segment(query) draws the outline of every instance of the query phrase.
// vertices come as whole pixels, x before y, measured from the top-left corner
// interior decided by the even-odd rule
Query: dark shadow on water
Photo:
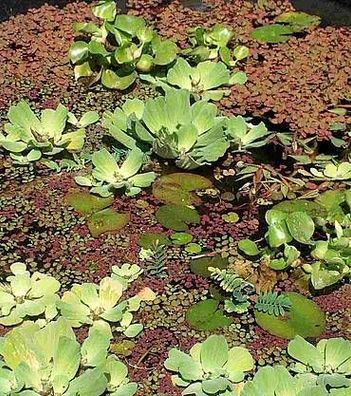
[[[351,26],[351,0],[291,0],[292,3],[297,10],[320,16],[322,19],[322,26],[330,25],[339,26]],[[47,3],[51,5],[55,5],[59,7],[63,7],[69,3],[76,1],[74,0],[0,0],[0,22],[6,20],[10,17],[19,14],[24,13],[31,8],[38,8]],[[185,6],[202,11],[206,11],[208,8],[206,4],[211,4],[211,0],[205,2],[202,0],[180,0]],[[121,11],[125,13],[126,0],[116,0],[118,6]],[[164,0],[164,5],[173,1],[171,0]],[[257,2],[257,0],[248,0],[252,2]],[[84,0],[89,3],[93,0]]]

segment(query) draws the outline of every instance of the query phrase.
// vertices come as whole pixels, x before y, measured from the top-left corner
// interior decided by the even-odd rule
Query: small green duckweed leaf
[[[281,338],[291,339],[298,335],[299,335],[305,338],[310,337],[317,337],[324,331],[325,325],[325,315],[316,303],[300,294],[292,292],[282,293],[288,297],[291,303],[291,309],[283,316],[274,317],[266,313],[255,311],[255,319],[259,326],[270,333]]]
[[[230,223],[237,223],[239,220],[239,215],[235,212],[230,212],[226,214],[224,214],[223,213],[222,218],[225,222]]]
[[[212,182],[208,179],[200,175],[188,173],[172,173],[174,174],[165,175],[157,179],[152,186],[155,198],[167,204],[197,205],[201,204],[201,200],[195,193],[195,191],[207,189],[212,187]]]
[[[79,213],[83,215],[90,215],[103,209],[111,205],[114,200],[112,196],[110,197],[104,198],[96,196],[87,192],[82,191],[78,190],[70,190],[65,198],[67,203],[75,209]]]
[[[190,254],[197,254],[201,252],[202,251],[202,247],[199,244],[195,243],[189,243],[185,248],[186,252]]]
[[[187,311],[186,315],[186,319],[190,325],[194,328],[198,330],[214,330],[219,328],[228,326],[232,323],[232,319],[224,315],[222,310],[219,310],[218,307],[219,302],[215,300],[211,299],[206,299],[208,300],[201,301],[194,305]]]
[[[196,210],[182,205],[171,204],[169,205],[165,205],[159,208],[156,213],[156,217],[159,222],[166,228],[171,229],[175,231],[184,231],[188,230],[188,224],[196,224],[200,222],[200,217]]]
[[[170,237],[172,241],[173,244],[178,245],[185,245],[189,243],[193,240],[193,236],[191,234],[182,232],[177,232],[179,233],[174,233],[170,235]]]
[[[113,232],[117,231],[121,229],[129,222],[130,218],[129,214],[123,213],[116,213],[113,209],[107,208],[95,213],[89,218],[87,223],[90,231],[93,237],[97,237],[104,233],[109,232]]]

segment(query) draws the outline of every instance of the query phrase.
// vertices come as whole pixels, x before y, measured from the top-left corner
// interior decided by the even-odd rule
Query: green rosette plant
[[[204,27],[200,26],[190,29],[188,37],[188,41],[190,42],[191,48],[187,48],[182,51],[183,55],[190,57],[190,59],[194,59],[197,63],[208,60],[220,60],[228,66],[235,66],[237,62],[246,58],[249,54],[249,49],[244,46],[237,46],[231,51],[229,45],[235,33],[226,26],[217,24],[209,29],[205,29]]]
[[[92,283],[86,283],[79,285],[74,285],[71,290],[64,293],[61,299],[57,304],[61,315],[68,320],[72,327],[78,328],[85,324],[90,325],[106,326],[108,332],[111,333],[109,323],[113,324],[116,331],[121,332],[128,337],[134,337],[141,332],[144,327],[140,324],[133,323],[133,312],[137,311],[140,307],[141,302],[154,299],[155,295],[150,289],[146,288],[133,297],[120,301],[126,287],[124,283],[115,278],[106,277],[101,280],[99,286]]]
[[[83,146],[85,138],[85,128],[90,125],[98,121],[99,117],[96,112],[87,112],[79,120],[62,105],[60,103],[56,110],[50,109],[46,109],[41,112],[41,116],[39,119],[32,110],[27,102],[22,101],[17,104],[10,107],[8,114],[9,123],[4,124],[3,132],[0,132],[0,147],[9,152],[12,159],[19,164],[26,164],[40,159],[43,155],[51,157],[65,150],[69,152],[76,152],[81,150]]]
[[[124,189],[126,194],[130,196],[136,195],[140,192],[142,187],[149,187],[156,177],[156,173],[150,172],[137,174],[140,169],[143,165],[144,155],[140,149],[134,147],[128,154],[121,167],[118,163],[118,157],[111,154],[104,148],[93,154],[92,159],[93,169],[90,175],[84,176],[75,176],[76,183],[82,186],[86,186],[91,187],[90,191],[103,197],[111,196],[115,190]]]
[[[315,382],[327,389],[335,388],[338,389],[348,389],[348,392],[351,392],[351,341],[339,338],[324,339],[318,342],[316,346],[311,344],[299,336],[289,342],[288,349],[288,354],[297,361],[292,369],[297,373],[299,377],[307,376],[315,378]]]
[[[281,396],[328,396],[329,394],[321,385],[317,385],[314,380],[307,377],[300,378],[292,376],[285,367],[279,365],[272,367],[268,366],[259,368],[259,369],[252,380],[245,383],[242,389],[237,390],[236,396],[264,396],[268,395]]]
[[[0,284],[0,324],[6,326],[13,326],[21,323],[26,319],[30,317],[38,318],[38,323],[41,324],[48,322],[56,317],[57,313],[56,305],[59,299],[57,293],[60,288],[60,282],[50,276],[36,272],[32,276],[26,269],[25,263],[13,263],[10,268],[13,275],[8,276],[5,283]]]
[[[205,61],[200,63],[193,67],[183,58],[178,58],[174,65],[168,71],[165,77],[161,77],[148,75],[141,75],[140,78],[162,88],[165,91],[171,87],[176,87],[190,91],[196,99],[217,101],[222,99],[224,95],[228,95],[230,92],[229,87],[234,84],[243,85],[247,80],[247,75],[243,72],[236,72],[231,74],[227,67],[224,63],[220,62]]]
[[[105,1],[98,4],[93,10],[94,15],[103,20],[101,27],[91,23],[75,23],[75,30],[86,37],[86,41],[80,40],[73,43],[70,49],[70,60],[75,65],[74,70],[76,79],[83,77],[90,77],[92,84],[100,81],[106,88],[124,90],[133,84],[137,77],[139,72],[148,73],[154,68],[166,66],[175,60],[178,50],[177,46],[173,41],[163,39],[151,28],[147,26],[144,19],[131,15],[117,15],[114,1]]]
[[[108,128],[110,134],[121,144],[133,150],[137,145],[144,149],[151,146],[151,150],[161,158],[174,160],[177,166],[184,169],[194,169],[201,166],[213,163],[223,156],[231,144],[235,148],[242,149],[262,145],[262,139],[268,132],[262,123],[256,126],[246,122],[243,118],[220,116],[215,105],[204,100],[193,102],[189,90],[166,89],[165,95],[154,99],[149,99],[144,102],[138,99],[127,100],[121,108],[116,108],[114,112],[106,112],[103,118],[104,126]]]
[[[213,395],[228,396],[233,395],[234,384],[244,381],[245,372],[250,371],[253,367],[254,363],[253,359],[248,350],[242,347],[234,347],[229,349],[226,340],[223,336],[211,335],[205,342],[195,344],[191,349],[189,355],[174,348],[170,350],[168,358],[165,362],[166,369],[175,373],[172,377],[173,383],[181,388],[185,388],[181,395]]]
[[[98,328],[91,329],[88,336],[81,346],[77,341],[74,332],[67,321],[63,318],[59,318],[56,322],[52,322],[42,328],[31,322],[27,322],[9,332],[1,340],[0,357],[0,395],[5,396],[15,395],[32,396],[48,395],[61,396],[75,396],[79,394],[97,396],[104,394],[131,396],[135,394],[138,386],[134,383],[129,383],[127,367],[113,355],[108,355],[110,340],[108,333]]]

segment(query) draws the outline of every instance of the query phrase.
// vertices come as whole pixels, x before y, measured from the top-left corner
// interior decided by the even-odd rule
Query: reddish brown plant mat
[[[154,301],[144,302],[135,317],[144,327],[144,332],[134,339],[134,347],[120,354],[121,344],[126,338],[119,335],[112,340],[116,353],[128,366],[129,378],[139,384],[138,396],[181,396],[179,389],[173,386],[170,374],[163,366],[171,346],[186,352],[197,342],[202,342],[212,333],[224,335],[230,346],[246,345],[256,360],[256,367],[278,363],[288,366],[293,363],[286,350],[288,341],[269,334],[257,325],[252,307],[242,315],[230,314],[232,325],[211,331],[190,327],[186,314],[190,307],[208,298],[223,300],[223,296],[208,276],[193,271],[195,260],[220,258],[222,264],[252,283],[258,291],[298,292],[312,299],[326,315],[326,328],[320,338],[341,337],[351,339],[349,324],[351,304],[351,287],[345,279],[324,293],[312,292],[304,280],[294,278],[293,271],[277,271],[240,253],[237,242],[248,237],[262,243],[266,229],[264,214],[271,204],[284,198],[298,198],[334,188],[345,189],[348,185],[342,181],[312,181],[282,192],[281,185],[289,184],[289,177],[299,177],[302,167],[284,160],[280,143],[275,142],[267,163],[261,164],[260,159],[247,152],[229,152],[212,167],[198,173],[211,179],[204,191],[187,190],[199,215],[198,220],[186,225],[191,242],[166,244],[165,253],[157,263],[160,271],[155,275],[155,263],[147,258],[147,250],[141,247],[144,234],[160,235],[169,242],[174,231],[162,226],[156,213],[167,201],[161,193],[156,199],[150,187],[134,197],[116,194],[103,209],[116,220],[107,226],[100,217],[78,211],[68,204],[67,196],[75,192],[87,194],[88,190],[77,186],[73,177],[87,173],[87,169],[69,172],[48,170],[43,164],[14,166],[5,152],[0,152],[0,273],[2,281],[9,274],[10,265],[21,260],[31,272],[37,271],[52,275],[61,282],[64,292],[76,283],[97,282],[111,273],[112,266],[133,263],[140,265],[144,272],[130,287],[126,293],[129,298],[149,286],[157,295]],[[350,81],[351,67],[351,29],[341,27],[315,28],[291,38],[288,42],[279,44],[259,44],[249,36],[254,28],[272,22],[277,15],[293,9],[290,0],[268,1],[264,9],[247,0],[208,0],[206,13],[186,8],[178,1],[150,0],[129,0],[130,13],[147,18],[162,34],[185,47],[187,29],[198,25],[209,26],[219,23],[227,24],[235,33],[234,43],[250,47],[250,57],[238,63],[237,68],[247,73],[248,81],[244,86],[232,86],[230,94],[218,103],[223,113],[255,117],[282,132],[292,132],[297,139],[313,137],[320,141],[330,139],[330,123],[351,124],[347,115],[338,115],[327,111],[344,104],[351,95]],[[38,108],[54,108],[60,101],[77,115],[95,109],[100,115],[105,111],[112,111],[127,99],[136,98],[143,99],[160,95],[155,89],[138,81],[126,92],[107,90],[98,85],[89,88],[85,80],[75,81],[68,56],[68,50],[75,37],[73,23],[93,20],[89,3],[72,1],[62,7],[44,5],[0,23],[0,128],[4,123],[9,106],[24,98]],[[90,153],[104,147],[111,147],[111,138],[99,123],[88,128],[84,153]],[[153,156],[143,170],[166,174],[180,171]],[[251,178],[234,185],[233,179],[242,168],[250,165],[260,165]],[[86,327],[75,330],[78,340],[82,341],[88,333]],[[270,184],[263,177],[267,170],[280,181]],[[0,325],[0,336],[8,330]],[[249,296],[253,307],[256,297]],[[181,239],[189,237],[183,234],[175,236]]]

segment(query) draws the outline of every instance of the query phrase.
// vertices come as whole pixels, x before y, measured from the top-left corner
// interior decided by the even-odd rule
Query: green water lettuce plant
[[[252,380],[245,383],[242,389],[237,390],[236,396],[264,396],[268,395],[281,396],[328,396],[329,394],[321,385],[317,385],[314,381],[307,377],[301,377],[292,376],[285,367],[278,365],[273,367],[267,366],[259,368],[259,369]]]
[[[99,117],[96,112],[87,112],[79,120],[62,105],[60,103],[56,109],[46,109],[41,112],[40,118],[32,111],[28,103],[22,100],[18,104],[11,106],[8,112],[8,116],[9,122],[4,125],[3,132],[0,132],[0,146],[10,153],[11,158],[20,164],[24,164],[39,160],[43,155],[51,157],[65,150],[72,152],[80,151],[83,147],[85,136],[85,128],[90,125],[98,121]]]
[[[155,298],[154,294],[148,289],[144,290],[135,296],[120,301],[126,286],[124,282],[120,282],[118,278],[106,277],[101,280],[99,286],[92,283],[86,283],[79,285],[74,285],[71,290],[64,293],[61,299],[57,304],[61,315],[68,320],[72,327],[78,328],[85,324],[96,326],[105,326],[110,333],[109,323],[113,323],[116,331],[121,332],[128,337],[135,337],[144,327],[140,324],[133,323],[133,312],[137,311],[140,307],[140,303],[145,300],[151,300]]]
[[[41,328],[36,324],[28,322],[12,330],[1,339],[0,360],[1,364],[0,373],[1,395],[7,396],[14,395],[26,395],[35,396],[52,394],[56,396],[75,396],[79,394],[98,396],[104,394],[133,396],[137,389],[137,385],[128,381],[126,366],[113,355],[107,355],[110,341],[109,337],[105,332],[95,329],[89,332],[89,336],[81,345],[77,342],[74,332],[65,319],[59,318],[56,322],[52,322]]]
[[[50,276],[36,272],[31,275],[27,270],[25,264],[17,262],[11,265],[11,269],[12,275],[6,278],[6,282],[0,284],[0,324],[6,326],[11,326],[19,324],[30,317],[39,319],[38,323],[42,324],[48,322],[56,317],[57,313],[56,304],[59,299],[58,292],[60,288],[60,282]]]
[[[164,364],[166,369],[174,373],[172,380],[175,385],[184,388],[182,395],[215,395],[228,396],[232,395],[233,387],[235,383],[240,383],[245,378],[245,372],[249,371],[253,368],[254,362],[252,357],[247,349],[242,347],[234,347],[230,349],[224,336],[211,335],[207,340],[202,343],[195,344],[191,349],[189,355],[175,348],[171,349],[167,359]]]
[[[205,29],[204,27],[200,26],[190,29],[188,36],[188,41],[190,42],[191,48],[187,48],[182,51],[182,54],[189,57],[197,63],[208,60],[217,60],[219,59],[228,66],[235,66],[237,62],[246,58],[249,54],[249,49],[244,46],[236,46],[233,51],[228,47],[235,33],[226,26],[219,24],[217,24],[209,29]]]
[[[315,168],[311,168],[310,171],[312,175],[319,179],[342,180],[347,180],[351,179],[351,162],[342,162],[340,163],[328,163],[323,167],[319,169]]]
[[[292,369],[301,377],[307,374],[311,377],[313,375],[317,384],[322,385],[327,388],[347,388],[351,393],[351,342],[345,339],[339,338],[324,339],[319,341],[316,346],[311,344],[298,335],[294,339],[289,342],[288,349],[288,354],[297,361]]]
[[[85,40],[74,41],[70,49],[70,60],[75,65],[74,70],[76,79],[83,77],[91,77],[91,84],[100,81],[106,88],[124,90],[133,84],[137,77],[139,72],[148,73],[154,68],[166,66],[175,60],[178,50],[177,45],[172,41],[162,39],[157,32],[147,25],[143,18],[131,15],[116,15],[115,6],[113,1],[106,1],[93,8],[93,13],[103,21],[100,27],[92,23],[75,23],[75,32],[85,36]]]
[[[223,88],[235,84],[243,85],[247,80],[247,75],[243,72],[236,72],[231,75],[225,64],[221,62],[204,61],[193,67],[183,58],[178,58],[174,65],[168,71],[166,77],[154,77],[150,75],[140,75],[142,79],[152,83],[166,90],[170,87],[175,87],[188,90],[193,94],[196,99],[200,99],[217,101],[221,99],[224,95],[228,95],[230,92],[228,88]]]
[[[311,256],[318,261],[311,264],[307,264],[303,266],[305,271],[310,274],[312,284],[315,289],[319,290],[338,282],[345,277],[350,277],[351,273],[351,231],[350,227],[346,228],[342,228],[340,224],[336,221],[335,224],[335,237],[327,233],[327,240],[320,240],[316,241],[313,249],[311,252]]]
[[[114,112],[106,112],[103,117],[104,125],[112,136],[121,144],[132,150],[137,146],[145,149],[149,146],[153,152],[162,158],[174,160],[178,167],[186,169],[193,169],[216,161],[225,154],[230,145],[235,149],[246,149],[263,145],[268,131],[262,123],[256,126],[246,121],[241,117],[228,117],[220,116],[215,105],[204,100],[194,102],[188,90],[167,88],[164,96],[153,99],[149,99],[144,102],[138,99],[127,100],[121,108],[116,108]]]
[[[150,172],[137,174],[140,169],[143,165],[144,155],[140,149],[134,147],[128,154],[123,164],[119,166],[117,156],[112,155],[109,151],[104,148],[93,154],[92,159],[93,169],[90,175],[86,176],[75,176],[76,183],[82,186],[86,186],[91,187],[90,191],[103,197],[107,197],[113,194],[116,189],[124,189],[126,194],[130,196],[136,195],[140,192],[142,187],[149,187],[156,177],[155,172]]]
[[[224,155],[230,144],[225,132],[225,125],[222,118],[217,115],[217,109],[215,105],[202,100],[191,105],[190,93],[185,90],[168,89],[165,96],[147,100],[145,103],[137,99],[127,101],[121,109],[117,108],[114,113],[104,113],[104,123],[110,133],[118,142],[130,148],[134,148],[138,142],[152,147],[152,151],[164,159],[174,159],[177,166],[186,169],[193,169],[203,165],[212,163]]]

